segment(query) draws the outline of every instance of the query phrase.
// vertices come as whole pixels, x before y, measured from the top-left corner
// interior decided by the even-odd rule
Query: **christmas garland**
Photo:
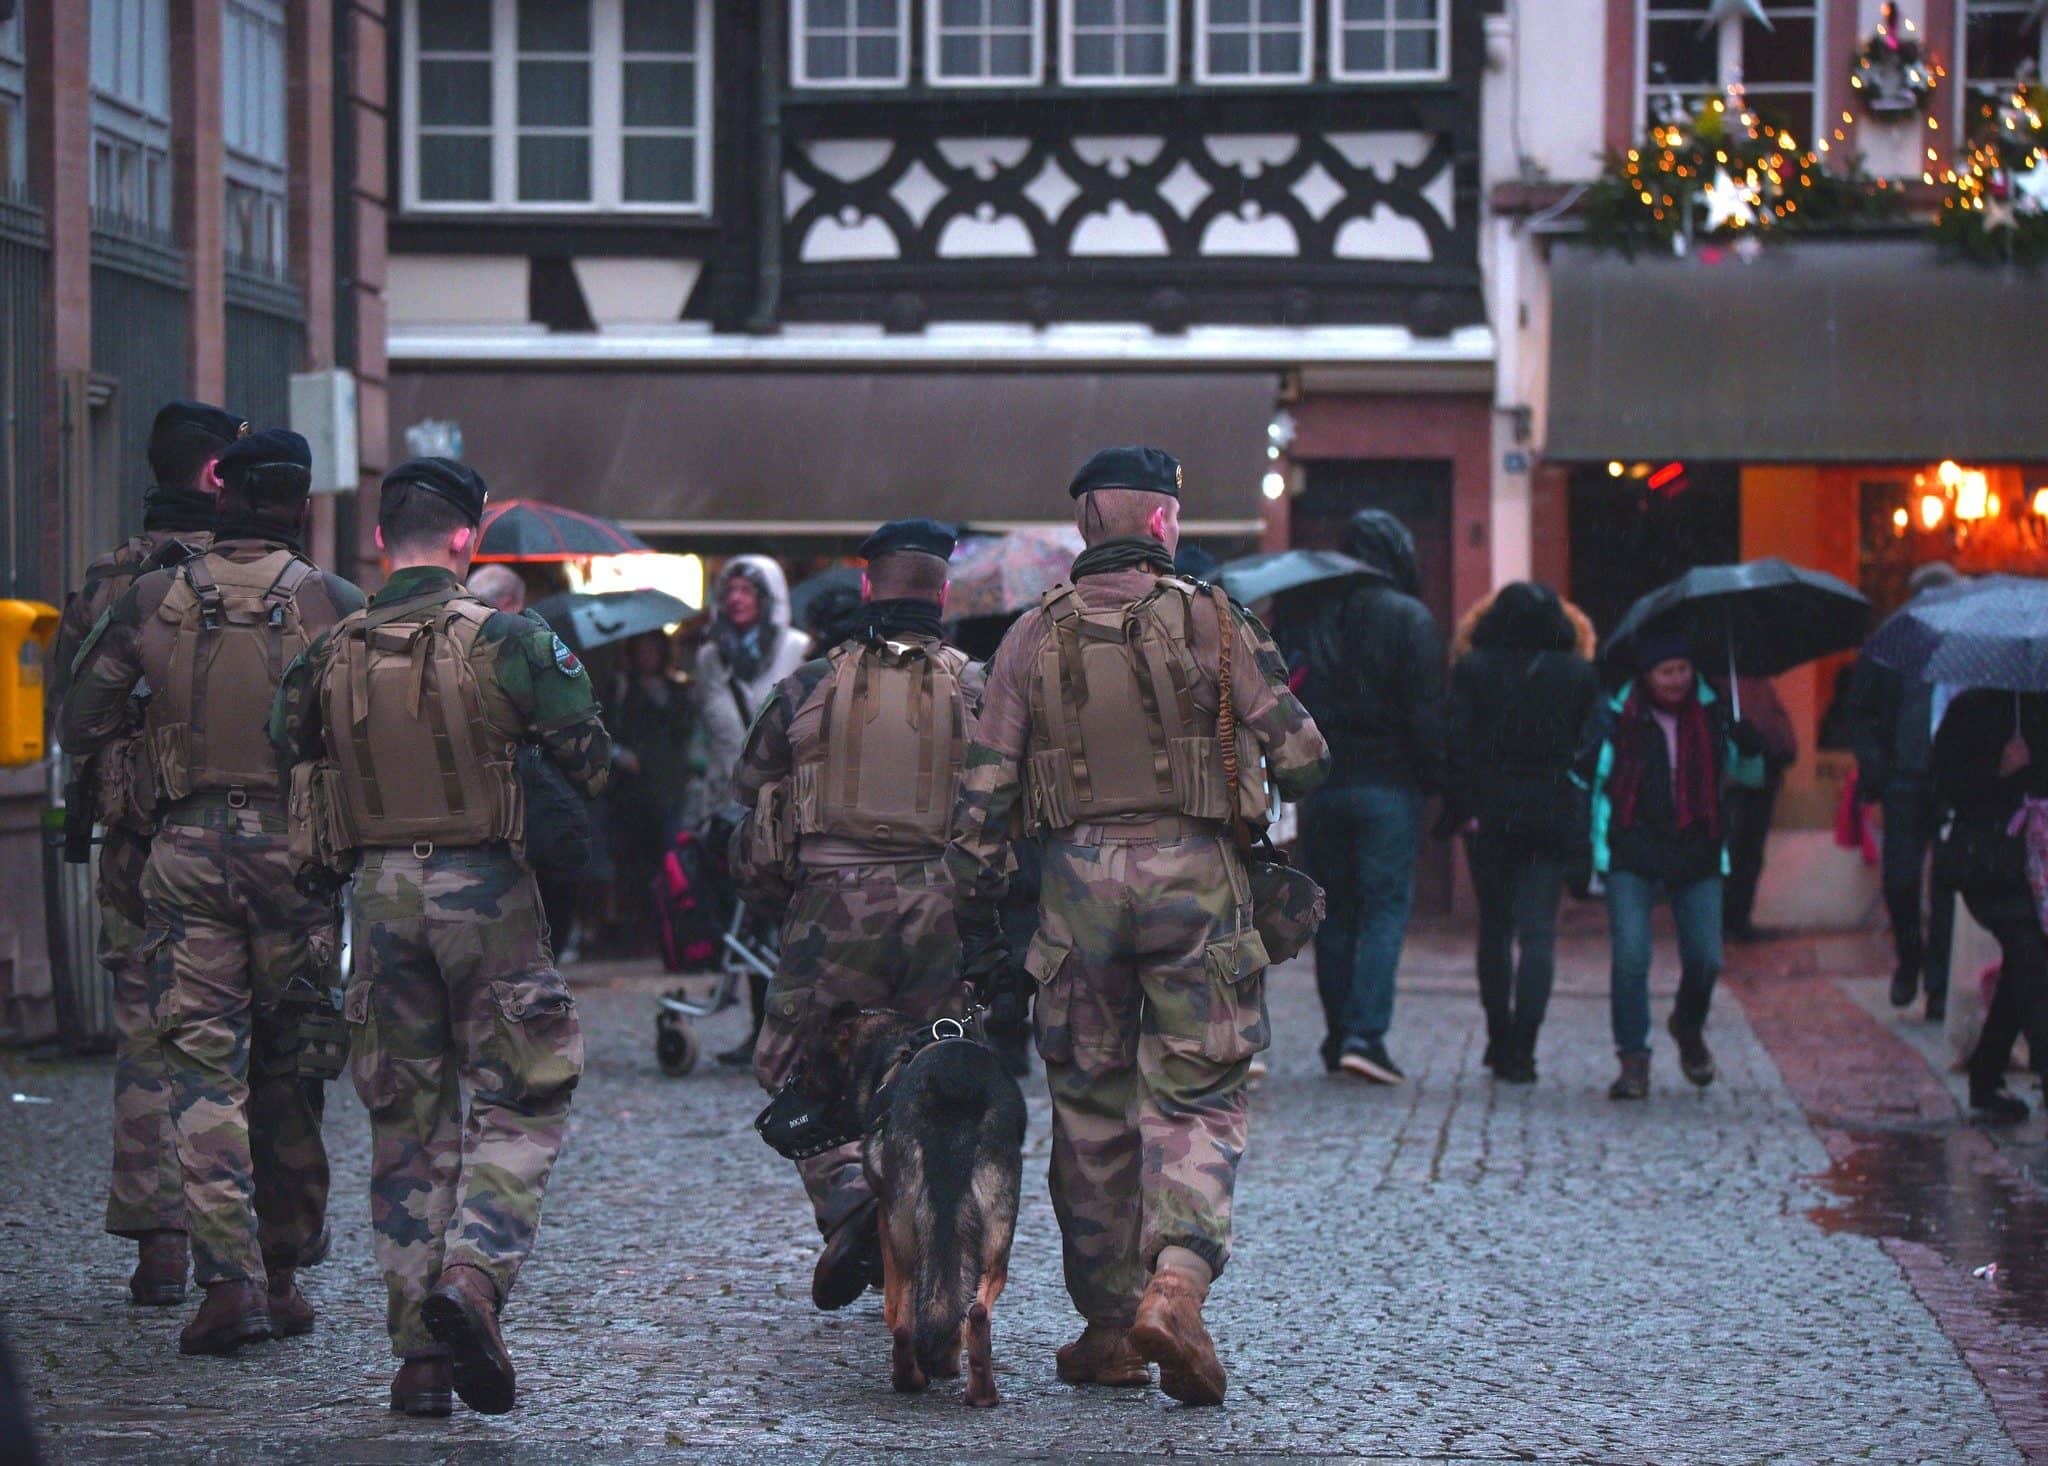
[[[2048,259],[2048,127],[2044,127],[2044,113],[2048,113],[2048,90],[2035,83],[2024,83],[2002,100],[1986,98],[1979,104],[1970,133],[1972,141],[1967,158],[1942,176],[1946,190],[1935,226],[1937,239],[1948,249],[1981,262],[2037,266]]]
[[[1910,116],[1924,110],[1937,87],[1941,69],[1927,61],[1910,22],[1900,22],[1895,3],[1885,3],[1877,28],[1853,55],[1849,84],[1858,92],[1865,110],[1875,118]]]
[[[1801,147],[1788,131],[1774,131],[1747,108],[1738,89],[1689,109],[1673,99],[1642,144],[1609,158],[1601,176],[1585,193],[1583,211],[1588,241],[1632,256],[1646,247],[1683,253],[1695,242],[1752,239],[1764,233],[1833,229],[1895,215],[1901,205],[1901,191],[1863,174],[1858,164],[1846,175],[1830,172],[1814,151]]]

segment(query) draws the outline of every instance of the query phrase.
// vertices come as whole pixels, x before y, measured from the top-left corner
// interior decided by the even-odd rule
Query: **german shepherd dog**
[[[807,1048],[803,1085],[816,1099],[841,1106],[840,1119],[863,1135],[863,1166],[877,1201],[884,1280],[884,1317],[892,1337],[892,1383],[899,1392],[920,1392],[932,1377],[958,1377],[964,1343],[967,1361],[966,1403],[986,1408],[999,1400],[992,1365],[992,1311],[1005,1283],[1019,1200],[1026,1108],[1019,1086],[994,1051],[965,1037],[930,1040],[931,1029],[899,1013],[839,1004],[828,1014]]]

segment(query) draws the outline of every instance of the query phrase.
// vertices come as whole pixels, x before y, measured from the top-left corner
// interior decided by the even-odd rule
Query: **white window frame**
[[[1827,68],[1831,57],[1827,0],[1765,0],[1766,11],[1796,11],[1802,16],[1810,11],[1814,24],[1814,74],[1810,88],[1812,99],[1804,135],[1796,139],[1810,149],[1828,135],[1822,120],[1828,107]],[[1649,28],[1651,14],[1648,0],[1636,0],[1636,66],[1635,125],[1639,133],[1649,125],[1651,98],[1676,90],[1682,95],[1701,95],[1700,84],[1660,84],[1650,76]],[[1765,97],[1785,94],[1776,88],[1787,84],[1764,84],[1759,88],[1749,88],[1742,72],[1742,19],[1738,16],[1721,20],[1718,35],[1717,93],[1724,92],[1730,85],[1743,81],[1746,91]],[[1684,18],[1694,23],[1704,23],[1711,0],[1692,0],[1699,15],[1667,11],[1659,12],[1659,20]]]
[[[1957,6],[1954,74],[1957,84],[1950,123],[1958,128],[1958,135],[1966,137],[1974,116],[1973,96],[1976,88],[1986,83],[1968,73],[1968,23],[1971,10],[2027,16],[2037,9],[2029,0],[1958,0]],[[2036,84],[2048,83],[2048,17],[2036,29]],[[1998,78],[2003,86],[2010,79]]]
[[[269,240],[264,257],[236,255],[236,259],[281,276],[289,270],[289,53],[284,0],[224,0],[222,18],[222,116],[223,168],[227,190],[224,199],[224,242],[232,243],[237,232],[232,222],[236,189],[254,196],[266,215]],[[247,63],[247,30],[266,30],[274,40],[275,68],[258,67],[259,92],[252,101],[238,90],[248,74],[237,75],[229,48],[238,26],[246,30],[240,57]],[[244,111],[254,111],[259,132],[254,148],[236,143],[238,99]],[[277,130],[275,140],[266,135],[273,120]]]
[[[1453,0],[1435,0],[1438,13],[1435,23],[1438,63],[1435,67],[1420,69],[1352,70],[1345,67],[1342,60],[1344,36],[1352,24],[1344,19],[1345,0],[1328,0],[1329,64],[1331,80],[1355,83],[1397,83],[1446,80],[1450,73],[1451,15]],[[1388,20],[1374,25],[1388,35],[1390,59],[1393,38],[1398,32],[1423,30],[1427,23],[1396,20],[1393,15],[1394,0],[1388,0]]]
[[[130,157],[137,172],[142,214],[114,213],[113,217],[166,236],[172,232],[171,122],[168,0],[92,0],[91,34],[103,43],[112,38],[118,45],[113,64],[122,73],[105,86],[96,69],[105,52],[90,60],[92,133],[91,192],[95,214],[100,213],[100,159],[103,152]],[[140,57],[132,76],[125,74]]]
[[[1014,89],[1042,86],[1045,69],[1045,32],[1046,0],[1029,0],[1030,14],[1031,61],[1029,74],[1022,77],[1007,76],[997,77],[981,76],[951,77],[942,73],[940,67],[941,45],[940,0],[924,0],[925,78],[933,88],[1001,88]]]
[[[460,216],[537,215],[709,217],[714,207],[714,0],[697,0],[695,153],[697,198],[681,202],[625,201],[623,143],[628,135],[673,135],[673,128],[624,127],[623,120],[624,65],[631,59],[664,57],[672,53],[625,51],[622,0],[591,0],[591,200],[521,202],[517,197],[517,142],[520,132],[546,131],[517,123],[517,0],[492,0],[491,199],[482,201],[422,200],[419,193],[419,8],[431,0],[404,0],[401,33],[401,84],[400,181],[402,206],[407,214]]]
[[[1178,82],[1181,35],[1181,0],[1164,0],[1166,62],[1164,72],[1154,75],[1081,75],[1075,68],[1076,23],[1073,13],[1077,0],[1061,0],[1060,33],[1060,80],[1064,86],[1116,88],[1170,85]],[[1120,39],[1128,32],[1120,22],[1115,29],[1105,32]]]
[[[1210,0],[1196,0],[1194,64],[1196,81],[1206,85],[1229,86],[1281,86],[1305,84],[1313,79],[1317,6],[1314,0],[1301,0],[1302,28],[1302,61],[1298,72],[1287,74],[1254,72],[1246,74],[1217,75],[1212,72],[1209,63],[1211,31]],[[1253,17],[1249,30],[1254,39],[1264,28],[1256,20],[1256,0],[1253,0]],[[1256,61],[1256,45],[1252,53]]]
[[[907,86],[912,39],[909,12],[911,0],[892,0],[897,10],[893,31],[897,43],[897,65],[893,75],[885,78],[851,76],[843,78],[818,78],[808,75],[806,43],[810,35],[806,17],[808,0],[789,0],[790,72],[792,86],[808,90],[841,90],[898,88]],[[862,27],[850,19],[857,14],[858,0],[848,0],[850,21],[845,33],[851,37],[886,33],[873,27]]]

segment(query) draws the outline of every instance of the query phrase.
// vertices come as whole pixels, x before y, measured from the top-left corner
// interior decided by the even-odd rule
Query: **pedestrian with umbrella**
[[[1829,576],[1768,560],[1696,569],[1639,599],[1617,628],[1606,655],[1636,674],[1596,708],[1582,744],[1578,776],[1591,793],[1591,867],[1605,882],[1612,948],[1611,1024],[1621,1070],[1608,1095],[1623,1102],[1648,1098],[1651,1074],[1649,978],[1653,954],[1650,914],[1657,899],[1668,901],[1676,923],[1682,970],[1679,994],[1668,1024],[1686,1079],[1701,1088],[1714,1082],[1718,1068],[1703,1035],[1722,961],[1722,883],[1729,870],[1722,796],[1725,783],[1761,786],[1764,740],[1741,716],[1735,697],[1723,699],[1708,686],[1696,665],[1702,654],[1732,677],[1771,676],[1859,642],[1868,604],[1856,590]]]
[[[1301,848],[1307,872],[1328,892],[1328,915],[1315,936],[1315,967],[1328,1030],[1321,1049],[1327,1070],[1390,1086],[1406,1078],[1385,1044],[1394,1011],[1395,979],[1412,905],[1424,801],[1443,783],[1443,645],[1434,617],[1422,601],[1413,538],[1398,518],[1381,510],[1361,510],[1349,526],[1347,556],[1312,591],[1256,578],[1242,564],[1224,569],[1225,586],[1242,600],[1275,593],[1289,600],[1289,613],[1279,617],[1278,642],[1290,665],[1303,669],[1297,695],[1331,746],[1331,778],[1301,804]]]
[[[2004,1087],[2016,1039],[2024,1030],[2036,1075],[2048,1069],[2048,943],[2039,896],[2048,848],[2048,638],[2048,583],[2010,577],[1993,577],[1918,597],[1879,628],[1865,648],[1865,658],[1935,686],[1938,724],[1930,762],[1936,799],[1952,813],[1947,834],[1935,853],[1935,880],[1957,889],[1971,915],[1995,937],[2001,950],[2001,973],[1977,1044],[1968,1061],[1970,1109],[1987,1124],[2015,1124],[2028,1117],[2028,1106]]]

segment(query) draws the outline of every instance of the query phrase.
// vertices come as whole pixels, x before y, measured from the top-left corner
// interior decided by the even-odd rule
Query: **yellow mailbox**
[[[0,766],[19,766],[41,761],[45,750],[45,657],[58,625],[59,611],[48,604],[26,600],[0,600]]]

